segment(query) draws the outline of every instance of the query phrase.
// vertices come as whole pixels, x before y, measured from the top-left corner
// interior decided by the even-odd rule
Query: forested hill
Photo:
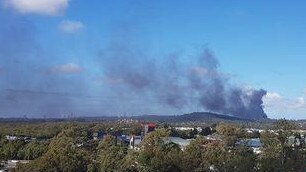
[[[207,112],[196,112],[188,114],[173,116],[169,115],[165,116],[155,115],[151,115],[133,116],[130,118],[134,119],[150,121],[156,121],[175,122],[180,122],[199,121],[251,121],[248,119],[238,118],[238,117],[226,115],[219,114]]]
[[[174,122],[188,122],[215,121],[215,122],[222,121],[237,121],[235,122],[243,121],[248,122],[253,121],[255,120],[249,119],[241,118],[234,116],[220,114],[208,112],[194,112],[192,113],[180,115],[148,115],[126,116],[106,116],[100,115],[102,116],[88,117],[84,117],[62,118],[0,118],[0,122],[39,122],[46,121],[52,122],[69,121],[73,121],[88,122],[93,121],[97,122],[98,121],[114,121],[122,119],[129,119],[145,121]],[[267,121],[271,119],[265,118],[267,119],[263,119],[263,121]]]

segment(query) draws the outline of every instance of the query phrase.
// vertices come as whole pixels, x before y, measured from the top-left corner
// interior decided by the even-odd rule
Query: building
[[[178,137],[167,137],[169,138],[165,138],[164,141],[166,143],[174,143],[178,145],[182,151],[184,151],[187,145],[188,146],[190,144],[191,140],[189,139],[185,139]]]
[[[93,133],[93,139],[96,140],[102,140],[106,135],[106,133],[102,131],[97,132]]]
[[[116,137],[117,141],[117,145],[118,143],[124,145],[129,145],[130,141],[130,137],[125,135],[119,135],[117,136]]]
[[[29,160],[8,160],[6,161],[2,161],[1,164],[2,168],[0,168],[0,172],[3,171],[12,171],[12,169],[15,169],[18,163],[23,164],[27,164],[31,161]]]
[[[192,127],[175,127],[176,130],[185,131],[190,131],[195,129]]]
[[[235,143],[237,144],[234,145],[244,145],[253,149],[253,152],[256,154],[260,154],[262,151],[261,152],[262,144],[259,138],[254,138],[252,139],[247,139],[241,140]]]
[[[130,140],[130,144],[129,145],[130,149],[139,150],[140,148],[140,144],[143,138],[142,136],[131,136]]]
[[[143,123],[142,126],[144,132],[144,136],[145,135],[153,131],[155,131],[156,128],[156,124],[152,122],[148,122],[150,123]]]
[[[5,139],[6,137],[6,140],[11,141],[15,141],[19,139],[17,136],[6,135]]]

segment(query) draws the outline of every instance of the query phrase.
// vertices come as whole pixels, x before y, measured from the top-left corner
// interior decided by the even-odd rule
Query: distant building
[[[156,124],[152,122],[148,122],[150,123],[146,123],[142,124],[142,127],[144,131],[144,135],[145,135],[153,131],[155,131],[156,127]]]
[[[188,146],[190,143],[192,141],[188,139],[184,139],[179,137],[167,137],[169,138],[165,138],[164,141],[165,143],[169,143],[171,142],[176,144],[182,149],[180,150],[185,150],[186,146]]]
[[[186,146],[188,146],[190,144],[191,140],[187,139],[183,139],[179,137],[168,137],[163,139],[164,143],[173,143],[177,144],[180,148],[181,150],[185,150]],[[143,137],[141,136],[131,136],[129,145],[130,149],[139,150],[140,150],[140,145],[143,139]]]
[[[222,141],[222,137],[220,135],[216,134],[212,134],[210,135],[204,136],[204,139],[214,141]]]
[[[175,127],[176,130],[184,131],[193,130],[195,129],[192,127]]]
[[[306,138],[299,138],[295,136],[289,136],[287,139],[286,143],[288,146],[292,146],[292,147],[296,146],[300,146],[301,144],[301,142],[306,142]]]
[[[132,136],[130,139],[130,144],[129,145],[130,149],[138,150],[141,148],[139,147],[143,137],[141,136]]]
[[[101,140],[105,137],[106,133],[102,131],[97,132],[93,133],[93,139],[96,140]]]
[[[197,127],[196,130],[200,133],[204,130],[200,127]]]
[[[244,145],[248,147],[252,148],[254,153],[259,154],[263,151],[261,151],[262,145],[262,144],[259,138],[254,138],[252,139],[246,139],[238,141],[237,141],[235,145]]]
[[[117,142],[117,143],[122,144],[124,144],[128,145],[130,142],[130,137],[129,137],[125,135],[118,135],[120,136],[116,136]]]
[[[265,131],[261,129],[251,128],[246,128],[246,130],[245,128],[246,132],[252,134],[250,133],[255,133],[256,132],[261,133]]]
[[[27,160],[10,160],[6,161],[3,161],[2,160],[1,165],[4,167],[0,168],[0,172],[3,171],[12,171],[12,169],[15,169],[18,163],[23,164],[27,164],[31,161]]]
[[[7,135],[5,138],[6,138],[6,140],[10,141],[14,141],[18,140],[18,137],[16,136]]]

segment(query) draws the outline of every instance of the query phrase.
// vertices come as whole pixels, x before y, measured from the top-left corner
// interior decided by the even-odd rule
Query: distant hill
[[[223,121],[248,122],[254,121],[255,120],[241,118],[233,116],[214,113],[208,112],[194,112],[192,113],[180,115],[145,115],[124,117],[114,116],[105,116],[87,117],[65,118],[45,118],[47,119],[39,118],[32,118],[28,119],[22,118],[0,118],[0,122],[50,122],[71,121],[88,122],[109,121],[114,121],[122,119],[130,119],[144,121],[168,122],[202,122],[200,121],[206,122],[210,121],[217,122]],[[269,120],[268,118],[266,119],[262,119],[262,121],[266,121]]]
[[[132,116],[131,118],[136,120],[155,121],[174,122],[187,122],[198,121],[196,122],[203,121],[251,121],[253,120],[240,118],[233,116],[225,115],[207,112],[195,112],[193,113],[181,115],[173,116],[167,115],[169,116],[150,115]]]

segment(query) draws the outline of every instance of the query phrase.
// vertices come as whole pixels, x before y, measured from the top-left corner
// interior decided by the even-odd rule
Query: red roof
[[[149,126],[147,127],[156,127],[156,124],[152,122],[148,122],[150,123],[142,123],[142,126],[147,125]]]

